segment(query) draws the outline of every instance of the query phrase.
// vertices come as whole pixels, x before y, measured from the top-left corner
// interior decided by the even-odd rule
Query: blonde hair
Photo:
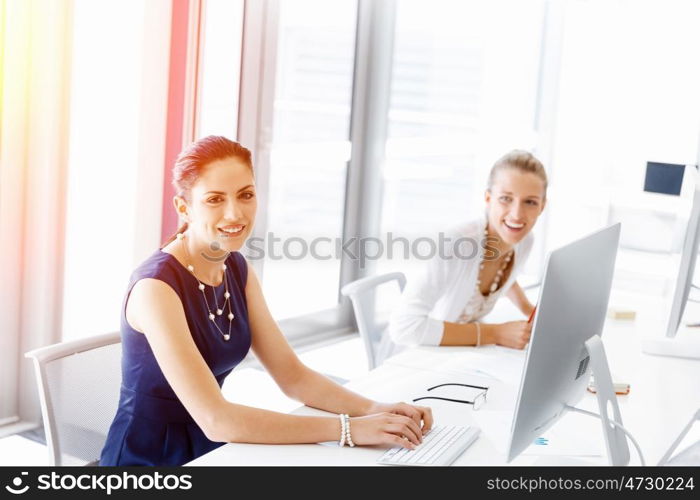
[[[546,194],[548,183],[547,175],[543,164],[537,158],[528,151],[515,149],[509,152],[497,160],[491,169],[488,180],[488,190],[490,191],[499,172],[508,168],[516,170],[523,173],[531,173],[535,175],[543,181],[546,198]]]

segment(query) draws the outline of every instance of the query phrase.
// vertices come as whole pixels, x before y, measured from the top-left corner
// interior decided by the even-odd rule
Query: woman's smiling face
[[[247,164],[234,157],[230,157],[207,164],[190,190],[189,204],[181,198],[176,202],[178,213],[183,214],[188,222],[188,230],[196,240],[205,245],[215,247],[215,241],[221,251],[230,252],[239,250],[252,231],[257,209],[257,201],[252,170]]]
[[[509,245],[514,245],[520,241],[531,231],[544,208],[546,200],[544,182],[536,174],[529,172],[523,172],[515,168],[508,167],[500,170],[497,174],[491,187],[486,191],[485,198],[490,229],[497,234],[499,238]]]

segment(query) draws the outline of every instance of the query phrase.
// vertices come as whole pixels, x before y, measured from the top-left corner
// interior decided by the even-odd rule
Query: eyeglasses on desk
[[[433,399],[472,405],[474,410],[481,408],[486,401],[486,397],[489,387],[470,385],[471,384],[453,383],[444,383],[428,388],[427,391],[431,391],[442,387],[451,386],[457,386],[481,390],[482,392],[476,395],[472,401],[438,396],[425,396],[416,398],[411,401],[415,402],[428,399]]]

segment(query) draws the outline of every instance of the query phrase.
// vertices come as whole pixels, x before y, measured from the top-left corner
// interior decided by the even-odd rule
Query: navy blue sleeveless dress
[[[126,303],[134,284],[141,279],[152,278],[165,282],[177,293],[184,307],[189,329],[198,349],[220,386],[235,366],[243,360],[250,348],[251,340],[245,294],[247,275],[247,263],[241,254],[233,252],[226,259],[227,270],[225,274],[231,296],[230,303],[234,316],[230,338],[227,342],[209,318],[207,309],[196,279],[175,257],[159,249],[141,264],[132,274],[121,311],[122,365],[122,381],[118,410],[109,430],[106,442],[101,454],[100,465],[117,466],[177,466],[188,462],[224,444],[209,440],[181,403],[165,378],[156,360],[145,335],[131,328],[126,319]],[[228,307],[222,316],[215,318],[223,333],[228,333]],[[225,288],[223,283],[214,289],[217,303],[223,305]],[[211,286],[206,285],[205,292],[211,308],[215,309]]]

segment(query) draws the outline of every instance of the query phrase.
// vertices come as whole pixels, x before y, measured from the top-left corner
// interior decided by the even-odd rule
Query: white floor
[[[227,379],[222,389],[226,399],[238,403],[276,411],[287,412],[299,406],[299,403],[288,398],[282,393],[268,374],[264,371],[248,368],[234,371]],[[367,371],[366,357],[359,336],[351,339],[300,354],[301,360],[310,367],[317,371],[347,380],[359,376]],[[0,466],[37,466],[48,465],[47,447],[17,435],[0,439]]]

